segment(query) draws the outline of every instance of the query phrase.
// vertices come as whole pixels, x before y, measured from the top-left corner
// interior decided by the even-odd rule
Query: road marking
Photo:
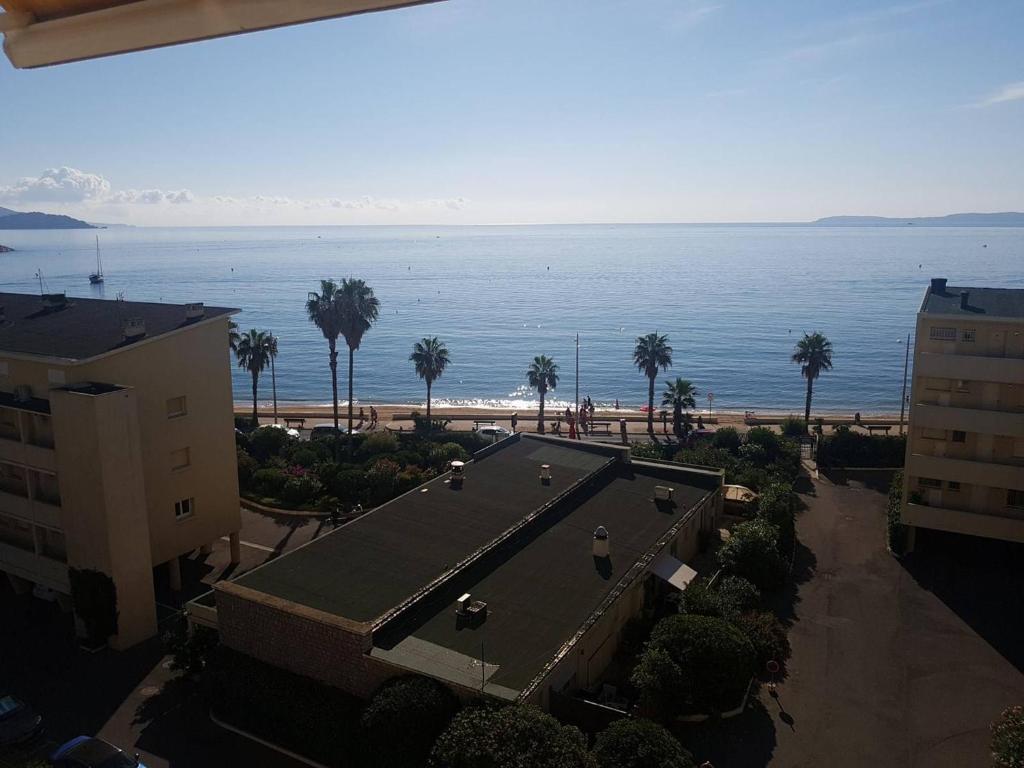
[[[274,548],[251,542],[240,540],[239,544],[246,546],[266,552],[271,553],[278,552]],[[223,536],[220,538],[224,541],[230,541],[230,537]]]

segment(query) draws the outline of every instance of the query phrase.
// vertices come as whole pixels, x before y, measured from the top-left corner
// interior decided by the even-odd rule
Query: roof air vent
[[[203,302],[198,302],[194,303],[189,303],[185,304],[185,316],[186,320],[192,320],[204,317],[205,315],[205,308]]]
[[[539,476],[542,483],[546,485],[550,484],[552,477],[551,472],[551,468],[549,464],[542,464],[540,468],[540,474]]]
[[[593,556],[597,558],[608,558],[610,553],[609,542],[609,535],[607,529],[603,526],[599,526],[595,531],[593,537]]]
[[[123,334],[126,341],[134,340],[143,337],[146,333],[145,322],[143,318],[139,317],[125,319],[123,326]]]
[[[932,278],[930,291],[934,294],[945,294],[947,280],[946,278]]]
[[[457,621],[474,624],[482,621],[486,618],[487,612],[487,603],[479,600],[472,600],[470,593],[464,593],[457,601],[457,606],[456,611]]]
[[[969,304],[969,291],[960,291],[960,309],[968,309],[970,305]]]

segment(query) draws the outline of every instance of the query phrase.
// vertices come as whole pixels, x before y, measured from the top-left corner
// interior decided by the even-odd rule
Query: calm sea
[[[0,232],[0,241],[18,252],[0,255],[0,291],[36,292],[35,270],[41,270],[50,290],[81,296],[176,302],[197,301],[240,308],[239,326],[270,329],[281,339],[277,370],[279,401],[326,403],[331,397],[326,343],[304,315],[304,300],[322,277],[359,276],[373,287],[382,304],[380,320],[366,336],[356,359],[356,393],[361,402],[421,402],[425,392],[407,359],[413,341],[426,335],[439,335],[451,349],[452,365],[433,390],[437,400],[460,404],[524,406],[535,398],[525,388],[525,368],[536,353],[555,357],[563,375],[553,399],[573,398],[575,334],[580,333],[580,393],[599,403],[639,404],[646,399],[646,381],[631,365],[634,337],[655,330],[669,335],[676,361],[670,373],[696,382],[702,407],[713,391],[715,409],[801,410],[804,384],[789,356],[801,332],[819,330],[833,340],[835,368],[817,384],[815,402],[822,410],[898,411],[905,339],[930,276],[947,276],[951,284],[1024,287],[1024,229],[940,228],[842,228],[706,225],[588,225],[584,226],[188,228],[115,228],[104,230]],[[101,289],[88,285],[98,234],[107,281]],[[235,371],[236,398],[249,398],[248,379]],[[261,400],[270,396],[269,371],[261,386]]]

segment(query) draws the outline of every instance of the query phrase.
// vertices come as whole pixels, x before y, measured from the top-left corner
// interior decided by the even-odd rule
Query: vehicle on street
[[[481,435],[487,437],[491,437],[495,440],[500,440],[510,436],[512,434],[510,430],[500,426],[488,425],[484,425],[475,429],[476,432]]]
[[[42,718],[29,705],[12,695],[0,691],[0,746],[11,746],[27,741],[42,732]]]
[[[281,424],[267,424],[259,427],[258,429],[278,429],[282,430],[290,437],[298,439],[300,436],[300,432],[296,429],[287,427]]]
[[[60,746],[50,757],[50,763],[55,768],[146,768],[137,754],[133,755],[101,739],[85,736],[79,736]]]

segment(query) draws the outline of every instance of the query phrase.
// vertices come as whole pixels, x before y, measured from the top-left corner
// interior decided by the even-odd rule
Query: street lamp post
[[[905,353],[905,362],[903,376],[899,431],[900,436],[904,434],[904,421],[907,396],[907,382],[910,346],[910,333],[907,334]]]
[[[271,339],[270,346],[270,358],[272,373],[273,412],[274,420],[274,425],[278,424],[278,413],[276,389],[276,378],[275,361],[277,353],[277,339],[271,330],[270,335]]]

